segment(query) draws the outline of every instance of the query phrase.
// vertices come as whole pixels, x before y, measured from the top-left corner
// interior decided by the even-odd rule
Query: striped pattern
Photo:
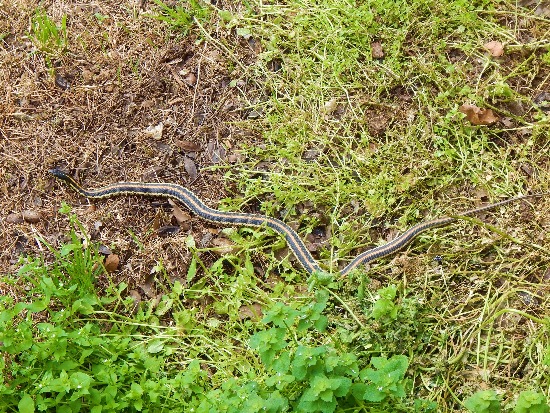
[[[284,237],[288,245],[307,272],[311,274],[322,270],[296,232],[281,220],[256,214],[224,212],[213,209],[207,206],[191,191],[180,185],[168,183],[150,183],[124,182],[113,184],[94,190],[83,189],[74,179],[59,169],[51,169],[50,173],[67,184],[82,196],[93,199],[98,199],[126,195],[138,195],[171,198],[181,202],[194,213],[204,219],[216,223],[244,226],[263,227],[269,227]],[[360,266],[377,259],[394,253],[408,245],[420,234],[432,228],[446,226],[457,221],[456,217],[445,217],[423,222],[412,227],[385,245],[379,246],[364,252],[351,261],[345,268],[340,271],[341,276],[345,276]],[[457,217],[464,216],[468,216],[524,199],[545,195],[547,194],[534,194],[511,198],[489,205],[457,214]]]

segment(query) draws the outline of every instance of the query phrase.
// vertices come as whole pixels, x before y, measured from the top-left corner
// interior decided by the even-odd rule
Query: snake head
[[[60,169],[57,168],[51,169],[49,171],[47,171],[55,177],[63,180],[68,178],[66,177],[68,177],[67,173],[66,173]]]

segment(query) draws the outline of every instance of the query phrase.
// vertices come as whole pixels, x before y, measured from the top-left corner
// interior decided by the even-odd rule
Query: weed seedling
[[[32,19],[31,32],[31,37],[33,40],[35,45],[40,52],[43,53],[48,60],[49,65],[51,65],[51,59],[57,58],[66,51],[67,43],[67,15],[62,16],[61,24],[57,25],[46,13],[42,8],[37,8]]]

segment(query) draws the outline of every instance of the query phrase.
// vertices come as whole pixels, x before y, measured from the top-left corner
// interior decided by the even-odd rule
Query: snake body
[[[278,219],[256,214],[233,212],[224,212],[208,207],[190,190],[178,184],[166,183],[156,183],[122,182],[108,185],[98,189],[88,190],[81,187],[71,176],[59,169],[53,169],[49,172],[54,176],[67,184],[82,196],[93,199],[99,199],[127,195],[136,195],[171,198],[179,201],[195,214],[204,219],[215,223],[257,227],[268,227],[283,236],[296,257],[307,272],[311,274],[321,271],[321,268],[295,230],[282,221]],[[455,222],[462,216],[469,216],[520,200],[543,195],[542,193],[511,198],[478,208],[459,213],[455,216],[444,217],[422,222],[412,227],[388,243],[371,249],[360,254],[340,271],[341,276],[345,276],[359,267],[369,262],[392,254],[400,250],[409,244],[420,234],[432,228],[443,227]]]

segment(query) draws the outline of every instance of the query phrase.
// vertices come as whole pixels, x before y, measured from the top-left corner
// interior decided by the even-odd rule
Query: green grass
[[[173,7],[169,6],[161,0],[154,0],[154,3],[160,7],[161,13],[153,15],[153,18],[166,22],[172,29],[182,33],[183,34],[187,34],[194,23],[194,19],[203,20],[207,19],[209,16],[209,8],[201,2],[196,0],[192,0],[183,2],[179,2]]]
[[[65,15],[62,17],[60,25],[57,25],[46,13],[42,8],[37,8],[32,18],[31,31],[30,36],[38,50],[45,56],[48,61],[48,63],[51,67],[51,59],[59,58],[67,49],[67,16]]]
[[[534,78],[548,78],[548,42],[520,43],[516,19],[526,19],[532,32],[549,33],[548,23],[542,24],[528,11],[507,3],[480,2],[386,1],[359,2],[338,0],[321,2],[295,1],[253,7],[233,17],[232,26],[262,42],[262,52],[245,79],[262,79],[264,98],[250,107],[263,114],[260,119],[243,123],[262,137],[261,143],[243,147],[246,163],[228,168],[227,177],[236,184],[238,195],[226,200],[226,209],[239,209],[258,198],[266,215],[280,216],[299,227],[303,238],[318,225],[330,228],[329,246],[320,252],[321,263],[328,272],[335,272],[359,252],[372,245],[386,242],[380,236],[389,230],[402,231],[425,218],[468,209],[479,192],[494,200],[522,192],[526,186],[544,193],[548,179],[548,114],[532,103],[539,84]],[[520,392],[534,389],[548,395],[548,300],[540,295],[540,317],[531,320],[518,297],[533,294],[548,263],[548,256],[526,244],[520,248],[509,240],[498,241],[490,227],[474,230],[469,223],[461,225],[421,236],[405,259],[411,263],[402,267],[388,260],[372,265],[368,272],[354,275],[340,287],[343,298],[362,318],[370,313],[375,298],[369,278],[399,285],[394,308],[386,301],[390,313],[397,308],[397,314],[384,322],[375,319],[356,337],[354,354],[409,355],[414,393],[436,402],[440,411],[456,411],[468,396],[485,387],[496,388],[507,406]],[[492,109],[510,122],[487,127],[470,125],[457,108],[466,102]],[[492,39],[507,44],[503,59],[491,58],[482,46]],[[523,162],[537,171],[538,179],[529,179],[517,171]],[[372,58],[372,42],[381,42],[385,53],[384,59]],[[506,233],[523,224],[508,218],[498,225]],[[443,255],[444,270],[429,262],[436,255]],[[520,328],[520,319],[532,321],[529,332]],[[510,331],[502,332],[499,322],[511,323]],[[527,341],[508,337],[520,331]],[[272,72],[272,61],[277,61],[282,69]],[[517,102],[530,110],[517,113]],[[517,209],[511,207],[507,213],[513,217]],[[515,373],[502,373],[512,365]]]
[[[440,360],[426,350],[441,338],[432,330],[434,313],[421,300],[394,284],[372,292],[360,287],[352,305],[346,304],[339,292],[344,288],[331,277],[321,274],[308,279],[309,292],[298,294],[292,285],[282,282],[268,289],[252,274],[252,263],[237,256],[222,258],[231,262],[235,271],[221,271],[217,262],[210,271],[223,278],[221,286],[213,281],[185,288],[176,280],[158,301],[135,303],[129,295],[125,283],[115,285],[102,267],[102,259],[69,208],[63,207],[71,228],[67,243],[57,251],[39,239],[55,258],[50,264],[40,258],[24,260],[18,274],[4,279],[21,298],[16,302],[7,295],[0,300],[0,338],[3,354],[0,365],[0,406],[3,411],[153,411],[180,410],[202,412],[280,412],[287,411],[310,412],[352,411],[401,412],[439,412],[442,405],[418,394],[419,378],[434,369],[448,369],[461,360]],[[480,413],[500,411],[502,397],[492,390],[473,393],[465,402],[469,410]],[[516,402],[507,404],[514,412],[549,411],[543,393],[524,389]],[[242,305],[262,303],[264,316],[261,321],[241,316]],[[520,314],[547,329],[548,322],[526,314]],[[506,311],[500,310],[482,322],[486,324]],[[502,297],[486,304],[502,308]],[[165,272],[160,264],[157,269],[160,276]],[[493,333],[490,327],[484,330],[488,337]]]
[[[240,248],[207,267],[192,237],[184,245],[194,256],[186,275],[188,286],[170,283],[161,262],[156,269],[166,288],[159,304],[143,301],[136,309],[124,285],[115,286],[96,264],[99,260],[91,247],[84,248],[75,234],[84,232],[73,218],[69,243],[58,252],[51,250],[55,264],[39,259],[26,261],[19,274],[8,280],[25,300],[1,299],[0,340],[4,343],[1,364],[0,406],[9,411],[31,411],[30,406],[68,411],[182,410],[243,412],[250,411],[356,412],[547,411],[546,397],[550,392],[550,322],[543,278],[550,258],[541,246],[550,242],[540,214],[522,222],[517,204],[493,213],[496,223],[475,226],[467,220],[447,229],[426,233],[396,259],[385,258],[343,280],[337,278],[338,269],[358,253],[426,218],[469,209],[479,193],[494,201],[530,188],[537,192],[548,191],[549,116],[532,101],[550,72],[549,23],[512,3],[483,1],[306,1],[290,0],[273,4],[251,0],[232,10],[220,10],[199,2],[180,2],[172,9],[158,1],[160,15],[170,29],[193,30],[218,45],[232,67],[241,66],[231,84],[247,108],[261,115],[238,125],[254,132],[261,142],[242,143],[243,162],[224,171],[238,193],[224,201],[223,209],[244,210],[258,199],[264,212],[295,225],[303,238],[319,226],[327,228],[331,238],[318,257],[327,273],[310,277],[281,255],[282,240],[260,229],[231,230],[228,235]],[[464,102],[495,110],[506,122],[488,126],[472,126],[458,109]],[[246,67],[235,58],[240,54],[230,36],[251,36],[262,44],[256,63]],[[482,45],[493,39],[506,44],[503,58],[490,58]],[[262,306],[263,320],[242,316],[242,310]],[[238,79],[255,86],[254,97],[237,89]],[[376,41],[383,45],[384,59],[372,58],[372,44]],[[254,267],[262,265],[267,279],[257,277]],[[228,37],[210,35],[214,27]],[[109,288],[99,293],[98,280]],[[521,173],[522,166],[533,171],[529,176]],[[432,259],[442,255],[442,265]]]
[[[216,290],[216,286],[183,288],[177,281],[157,304],[150,302],[137,306],[126,294],[126,285],[108,282],[106,291],[99,292],[98,282],[109,276],[103,271],[102,261],[87,237],[81,242],[82,227],[65,206],[71,228],[70,242],[57,251],[45,244],[56,259],[50,264],[41,259],[27,259],[16,277],[5,279],[25,298],[17,302],[5,296],[0,302],[0,337],[3,355],[0,365],[0,406],[3,411],[133,411],[163,411],[173,409],[202,412],[217,411],[240,412],[280,412],[290,408],[305,412],[332,411],[339,405],[350,409],[399,406],[409,412],[405,388],[410,382],[404,378],[408,363],[407,356],[372,357],[365,367],[357,356],[349,352],[350,334],[346,330],[327,331],[329,320],[323,313],[333,305],[328,299],[337,295],[312,278],[311,286],[316,292],[297,297],[290,286],[279,284],[271,292],[258,290],[253,303],[262,299],[266,313],[261,324],[238,316],[245,299],[239,289],[246,289],[248,294],[258,281],[246,272],[247,265],[224,281],[224,290],[231,289],[232,295]],[[427,407],[423,411],[431,411],[429,403],[418,399],[413,403]],[[212,305],[199,306],[197,299],[211,299]],[[293,294],[294,299],[285,304],[281,296]]]

